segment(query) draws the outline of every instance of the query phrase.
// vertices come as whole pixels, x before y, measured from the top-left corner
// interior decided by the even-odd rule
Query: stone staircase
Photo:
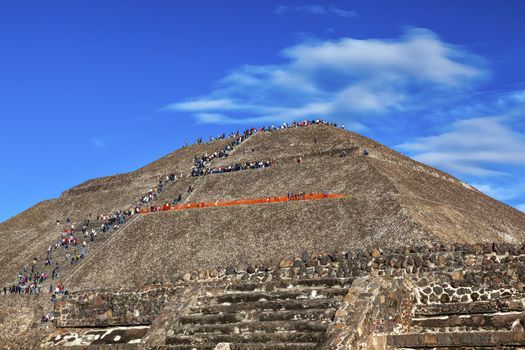
[[[166,348],[186,350],[195,349],[214,349],[219,343],[228,343],[230,349],[241,349],[245,350],[256,349],[274,350],[281,349],[299,350],[316,349],[323,340],[326,330],[342,300],[351,281],[347,278],[328,278],[324,279],[304,279],[258,283],[231,284],[223,288],[209,288],[194,300],[180,317],[173,331],[174,335],[168,336]]]
[[[79,241],[77,248],[71,245],[66,250],[62,245],[56,249],[54,247],[54,243],[53,241],[51,253],[51,265],[45,265],[44,263],[47,256],[47,251],[39,256],[37,258],[36,271],[43,273],[47,273],[50,277],[42,283],[43,292],[47,291],[47,286],[51,284],[55,285],[56,282],[65,278],[80,265],[83,261],[82,259],[71,264],[71,261],[66,261],[66,256],[68,253],[73,257],[77,251],[85,250],[86,256],[89,256],[99,246],[113,235],[115,231],[103,233],[100,229],[101,222],[95,221],[87,225],[88,238],[84,238],[82,232],[82,226],[77,227],[75,235]],[[60,276],[54,280],[51,279],[52,272],[56,265],[57,261],[60,266]],[[93,227],[97,232],[97,236],[94,242],[91,243],[89,233]],[[63,227],[58,227],[55,243],[60,237],[60,232]],[[87,243],[86,247],[81,246],[84,239]]]
[[[520,297],[504,297],[492,300],[448,303],[442,304],[417,304],[414,309],[410,325],[410,332],[405,334],[387,336],[387,343],[392,348],[415,349],[447,349],[482,348],[513,349],[525,347],[525,333],[523,329],[525,318],[524,298]]]
[[[74,273],[83,268],[84,262],[88,260],[93,259],[96,254],[98,250],[110,243],[114,236],[120,234],[129,226],[135,221],[139,219],[140,215],[136,214],[136,215],[127,218],[126,222],[119,227],[118,229],[103,233],[98,230],[97,237],[94,242],[91,242],[90,248],[85,250],[87,253],[85,258],[81,260],[74,264],[68,264],[61,272],[61,277],[66,283]]]
[[[125,346],[135,345],[145,349],[180,349],[249,350],[308,349],[331,350],[360,349],[525,349],[525,245],[504,247],[490,244],[436,249],[432,251],[417,248],[400,253],[386,253],[374,248],[369,253],[357,252],[323,254],[311,256],[307,253],[275,264],[230,266],[178,274],[168,285],[146,286],[142,290],[76,292],[69,294],[59,305],[59,332],[73,332],[77,328],[95,327],[88,336],[106,327],[118,327],[120,333],[137,326],[148,327],[141,339],[134,339]],[[101,346],[115,346],[115,336],[96,341]],[[95,345],[83,335],[82,342]],[[128,310],[123,317],[122,310]]]
[[[85,239],[82,233],[82,226],[76,227],[75,236],[79,242],[77,247],[70,245],[67,249],[62,246],[55,249],[53,243],[51,254],[51,264],[46,266],[44,263],[47,253],[41,255],[37,264],[37,272],[49,274],[49,278],[42,284],[43,292],[47,291],[47,286],[50,284],[56,285],[57,281],[65,281],[83,264],[85,260],[90,259],[100,247],[104,246],[113,236],[129,225],[131,221],[138,217],[137,215],[132,217],[128,217],[126,222],[117,229],[113,229],[103,233],[100,227],[104,221],[94,220],[86,227],[88,235]],[[72,263],[65,258],[67,254],[74,256],[76,251],[81,251],[83,248],[86,254],[84,258]],[[56,265],[58,261],[60,268],[60,273],[59,278],[51,279],[52,272]],[[90,233],[92,229],[96,229],[97,235],[94,241],[90,241]],[[84,248],[82,244],[83,239],[87,244]],[[58,233],[56,239],[59,239],[60,235]]]
[[[93,227],[97,232],[97,236],[94,242],[91,242],[90,237],[86,238],[87,246],[83,248],[81,244],[76,247],[71,247],[65,250],[62,246],[57,249],[53,249],[51,253],[52,265],[44,265],[43,262],[47,256],[47,252],[40,257],[38,257],[40,261],[36,266],[36,271],[49,274],[50,278],[41,284],[42,291],[46,291],[49,284],[54,284],[60,280],[65,281],[81,267],[86,258],[73,262],[65,260],[68,253],[72,255],[78,250],[84,249],[88,258],[95,254],[97,249],[106,244],[114,234],[124,229],[135,217],[127,217],[126,222],[117,229],[112,229],[108,232],[102,233],[100,226],[104,221],[95,220],[86,226],[89,233]],[[144,209],[150,206],[162,206],[166,201],[171,203],[172,197],[169,197],[170,192],[172,196],[178,192],[173,192],[174,189],[180,189],[178,185],[183,181],[179,178],[178,180],[162,181],[163,185],[163,191],[157,194],[157,198],[150,202],[143,204]],[[57,261],[60,266],[59,276],[55,280],[51,279],[52,272],[56,265]],[[82,226],[78,226],[75,236],[78,237],[80,243],[84,240],[81,232]],[[192,193],[179,192],[183,194],[181,203],[185,202]],[[235,148],[230,152],[234,152],[238,145],[232,148]],[[194,182],[193,178],[192,181],[184,184],[190,184]],[[16,279],[12,284],[17,284]],[[187,173],[187,179],[191,179]]]
[[[94,251],[111,237],[116,231],[114,230],[105,233],[100,230],[100,226],[102,222],[95,221],[87,225],[88,237],[84,239],[81,227],[76,230],[75,236],[79,241],[78,246],[76,247],[71,246],[66,250],[62,245],[57,249],[52,248],[51,257],[52,257],[52,261],[51,265],[45,266],[42,272],[46,272],[50,275],[57,261],[60,265],[60,275],[59,280],[62,280],[69,276],[77,267],[79,265],[83,263],[83,259],[79,260],[72,264],[65,259],[68,253],[73,256],[76,251],[80,251],[83,247],[81,243],[84,240],[88,243],[84,249],[87,257],[94,253]],[[97,235],[93,243],[90,239],[90,233],[93,227],[97,232]],[[52,283],[48,279],[47,283]],[[59,237],[57,234],[57,240]]]

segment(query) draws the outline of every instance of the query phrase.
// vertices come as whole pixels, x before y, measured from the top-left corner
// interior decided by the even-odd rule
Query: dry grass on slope
[[[323,233],[314,244],[301,246],[293,236],[285,236],[278,244],[292,249],[286,256],[300,248],[325,249],[320,237],[331,237],[332,228],[328,223],[335,222],[342,225],[335,234],[337,243],[344,243],[341,237],[350,237],[355,245],[381,244],[398,245],[439,239],[447,244],[456,241],[500,240],[505,241],[524,240],[525,215],[466,186],[452,176],[416,162],[380,144],[360,135],[332,127],[314,126],[255,134],[234,151],[230,157],[214,160],[210,166],[229,165],[238,162],[272,159],[277,163],[269,168],[185,179],[168,187],[157,202],[170,201],[181,192],[185,202],[195,202],[285,195],[289,192],[321,192],[346,193],[350,195],[349,203],[342,201],[341,208],[333,208],[326,204],[298,204],[252,209],[206,209],[205,213],[219,213],[210,222],[202,213],[166,214],[173,226],[169,228],[153,219],[151,228],[146,222],[133,225],[136,234],[123,237],[124,245],[106,248],[102,256],[106,265],[91,264],[87,280],[102,286],[115,274],[104,275],[105,268],[114,269],[106,257],[111,257],[118,267],[143,263],[153,269],[149,273],[140,266],[137,276],[127,272],[122,277],[132,284],[148,275],[170,273],[174,270],[203,263],[222,265],[230,261],[224,255],[214,255],[215,247],[200,243],[217,230],[232,235],[227,249],[235,250],[233,244],[242,239],[244,231],[251,232],[243,221],[263,222],[272,217],[270,229],[277,228],[288,235],[287,231],[306,234],[312,234],[310,226]],[[3,283],[10,282],[19,269],[34,256],[42,257],[48,245],[58,237],[54,221],[69,216],[78,221],[100,213],[126,208],[148,189],[156,184],[159,177],[172,172],[189,172],[194,157],[222,149],[231,140],[221,140],[208,144],[196,145],[178,150],[132,173],[90,180],[65,192],[60,198],[43,202],[0,225],[0,278]],[[263,241],[255,245],[240,246],[231,259],[238,261],[259,256]],[[163,240],[148,239],[148,256],[141,252],[141,232],[154,238],[157,227]],[[167,232],[190,232],[193,240],[176,240],[174,244]],[[319,222],[295,221],[305,210],[309,213],[307,217],[318,218]],[[185,261],[194,259],[183,254],[188,249],[193,249],[192,254],[208,256],[197,259],[195,264]],[[262,230],[254,227],[254,234],[268,238]],[[346,157],[338,157],[341,149],[349,150]],[[275,257],[286,251],[275,246]],[[196,189],[190,194],[185,193],[191,183]],[[370,151],[369,157],[361,155],[364,148]],[[298,156],[303,156],[303,163],[295,162]],[[173,264],[167,260],[166,256],[174,256]]]
[[[499,241],[513,243],[525,241],[525,218],[524,214],[459,182],[452,183],[432,168],[415,162],[396,164],[375,160],[372,164],[391,181],[396,188],[399,195],[398,201],[414,220],[437,236],[444,242],[461,242],[474,243],[482,241],[488,242]],[[419,169],[425,167],[425,172]]]
[[[41,321],[41,316],[50,311],[50,304],[48,294],[42,294],[40,295],[16,295],[0,298],[0,349],[21,349],[38,348],[39,343],[46,337],[49,332]]]
[[[351,134],[343,130],[332,127],[320,125],[312,125],[314,126],[287,129],[268,132],[258,133],[251,137],[237,148],[229,157],[213,161],[213,166],[229,165],[234,163],[259,160],[287,158],[291,156],[297,157],[307,154],[331,150],[351,148],[356,146],[355,142],[350,136]]]
[[[396,188],[369,163],[369,158],[358,154],[345,157],[308,158],[302,163],[281,163],[270,168],[199,177],[195,179],[195,190],[185,201],[194,202],[285,195],[289,192],[320,192],[325,191],[350,194],[348,199],[232,207],[199,209],[177,212],[150,214],[116,237],[110,246],[98,252],[97,256],[72,277],[69,283],[81,287],[135,286],[143,284],[147,278],[172,275],[176,272],[248,262],[253,263],[270,259],[280,259],[307,250],[311,252],[331,251],[344,248],[367,247],[378,244],[392,246],[436,241],[434,237],[409,220],[396,200]],[[181,183],[177,190],[183,190],[186,184]],[[166,193],[167,198],[173,196]]]
[[[296,193],[303,192],[322,192],[355,194],[370,191],[369,195],[375,193],[381,195],[392,190],[394,187],[386,188],[387,183],[378,178],[375,170],[369,167],[365,159],[361,157],[351,157],[313,158],[300,163],[292,162],[280,163],[268,168],[205,176],[195,179],[195,190],[189,201],[195,202],[273,196],[283,196],[290,192]],[[378,180],[373,187],[370,182],[375,179]]]
[[[182,172],[185,175],[189,174],[193,161],[193,156],[200,156],[206,153],[211,153],[220,149],[231,143],[231,139],[226,139],[204,144],[198,144],[179,149],[135,171],[125,174],[110,176],[89,180],[64,192],[62,197],[73,196],[81,194],[120,190],[131,187],[135,190],[134,195],[137,198],[142,193],[156,184],[160,178],[170,173],[174,173],[178,174]]]
[[[14,282],[15,276],[25,264],[31,267],[31,262],[34,257],[43,259],[48,246],[54,244],[59,234],[55,221],[60,219],[63,223],[68,216],[78,223],[87,218],[93,219],[99,214],[127,208],[138,200],[139,196],[158,183],[159,176],[174,172],[182,172],[187,175],[193,162],[193,156],[212,152],[226,145],[230,140],[220,140],[207,144],[195,145],[178,150],[134,172],[90,180],[69,190],[64,192],[60,198],[44,201],[0,224],[0,284],[4,285]]]
[[[395,203],[388,203],[392,212],[386,215],[377,208],[375,203],[371,203],[362,198],[349,198],[340,200],[328,200],[200,209],[174,212],[161,212],[148,215],[113,240],[111,245],[103,249],[76,274],[70,279],[69,284],[78,288],[131,287],[143,284],[152,278],[169,277],[180,271],[189,271],[241,263],[260,263],[301,254],[304,250],[313,253],[366,247],[379,243],[395,246],[425,241],[426,234],[420,233],[416,236],[417,228],[408,221]],[[408,241],[409,235],[414,240]]]

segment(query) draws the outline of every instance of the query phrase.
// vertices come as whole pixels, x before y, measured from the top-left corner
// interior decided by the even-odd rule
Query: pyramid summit
[[[401,348],[470,346],[463,336],[466,328],[478,342],[496,346],[525,345],[514,332],[519,328],[522,308],[519,303],[525,271],[521,269],[525,236],[525,215],[448,174],[411,159],[368,138],[323,121],[313,120],[266,128],[253,128],[186,146],[133,172],[90,180],[63,192],[59,198],[44,201],[0,224],[0,279],[5,287],[0,325],[6,330],[0,339],[11,347],[114,346],[125,344],[131,348],[214,349],[221,345],[234,349]],[[419,337],[428,331],[437,337],[445,326],[453,335],[433,343]],[[471,317],[473,308],[482,309],[488,320],[481,324]],[[445,323],[435,325],[437,316]],[[366,321],[375,314],[376,321]]]

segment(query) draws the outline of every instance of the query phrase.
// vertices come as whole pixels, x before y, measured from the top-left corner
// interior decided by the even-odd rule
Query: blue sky
[[[148,163],[201,136],[205,137],[249,126],[266,125],[309,117],[333,120],[426,163],[452,173],[490,195],[525,211],[525,20],[525,2],[520,0],[492,1],[473,0],[451,1],[248,1],[45,1],[5,0],[0,3],[0,115],[2,127],[0,189],[4,199],[0,205],[1,221],[45,199],[57,197],[60,192],[90,178],[130,171]]]

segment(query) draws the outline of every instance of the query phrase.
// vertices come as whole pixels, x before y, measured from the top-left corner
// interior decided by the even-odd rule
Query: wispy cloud
[[[525,90],[519,90],[479,92],[458,106],[453,106],[448,113],[449,119],[443,119],[436,115],[431,127],[442,130],[428,136],[416,138],[412,141],[396,146],[400,149],[406,151],[415,159],[435,166],[462,178],[489,196],[508,203],[523,211],[525,207],[525,182],[522,177],[525,170]],[[460,115],[486,115],[493,112],[496,116],[489,116],[449,120]]]
[[[506,183],[498,184],[486,182],[484,183],[473,183],[472,185],[482,192],[492,197],[501,201],[511,201],[516,199],[522,196],[525,191],[525,182],[521,181],[522,182]]]
[[[194,100],[190,101],[171,104],[164,108],[168,110],[172,109],[186,111],[203,111],[217,109],[225,110],[238,109],[239,105],[228,99],[203,99],[199,100]]]
[[[500,170],[501,166],[517,165],[521,166],[525,165],[525,136],[513,130],[505,123],[509,118],[499,116],[497,117],[486,117],[455,121],[447,131],[438,135],[423,137],[419,138],[412,142],[402,144],[397,147],[410,153],[414,159],[459,174],[479,176],[489,176],[506,175],[505,171]]]
[[[496,199],[507,203],[519,210],[525,212],[525,183],[521,178],[521,176],[506,176],[503,181],[494,181],[479,183],[474,182],[472,185],[485,194]]]
[[[191,112],[196,120],[203,123],[272,122],[287,121],[307,116],[341,120],[358,126],[360,120],[393,112],[405,112],[421,108],[421,100],[426,101],[425,108],[434,100],[443,96],[454,96],[469,89],[474,83],[487,77],[488,73],[483,67],[483,59],[442,41],[433,32],[423,29],[411,28],[397,39],[364,39],[344,38],[326,41],[312,40],[281,50],[284,63],[273,65],[246,65],[236,69],[216,83],[216,87],[209,95],[170,104],[163,109],[178,112]]]
[[[332,15],[337,16],[343,18],[354,18],[358,17],[357,12],[348,10],[341,9],[334,6],[314,5],[295,6],[291,6],[281,5],[276,8],[275,11],[276,14],[281,15],[288,13],[298,13],[316,15]]]
[[[363,130],[380,136],[380,141],[393,145],[402,143],[396,147],[418,160],[454,174],[496,199],[502,200],[523,210],[525,205],[525,182],[521,180],[525,167],[525,89],[506,89],[495,91],[479,91],[481,84],[489,80],[491,75],[486,60],[460,47],[445,42],[428,29],[410,28],[397,38],[369,39],[341,38],[337,40],[321,40],[309,38],[280,52],[282,62],[270,65],[246,65],[236,68],[216,83],[210,93],[165,105],[164,110],[179,114],[190,114],[199,124],[241,124],[246,125],[269,124],[306,118],[320,118],[337,121],[358,131]],[[283,8],[281,12],[300,10]]]
[[[93,137],[91,140],[92,145],[96,148],[102,149],[107,147],[107,144],[105,140],[97,137]]]

